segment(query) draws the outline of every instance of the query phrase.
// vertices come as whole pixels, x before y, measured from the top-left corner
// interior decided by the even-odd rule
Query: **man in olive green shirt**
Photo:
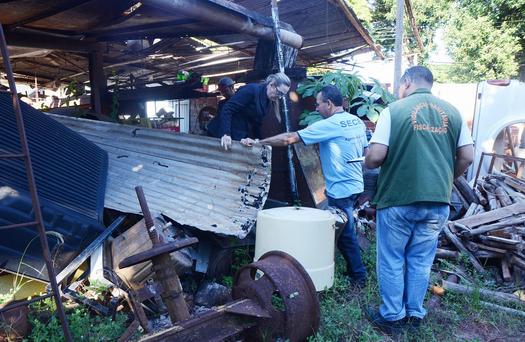
[[[373,168],[381,166],[376,193],[373,202],[377,207],[377,272],[382,302],[378,310],[369,310],[368,317],[379,329],[390,334],[398,334],[404,326],[413,329],[418,327],[426,313],[423,302],[428,284],[431,266],[436,252],[438,236],[448,217],[450,197],[453,179],[463,174],[473,159],[473,143],[467,128],[456,108],[431,94],[433,75],[426,67],[416,66],[407,69],[401,79],[399,93],[400,100],[393,103],[381,114],[365,160],[366,167]]]

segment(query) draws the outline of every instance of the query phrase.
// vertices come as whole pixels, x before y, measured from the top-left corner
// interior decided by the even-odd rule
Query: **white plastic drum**
[[[317,291],[332,287],[334,279],[334,254],[335,232],[335,219],[331,213],[318,209],[302,207],[280,207],[260,211],[257,217],[256,236],[255,261],[268,251],[277,250],[283,251],[291,255],[299,261],[311,277]]]

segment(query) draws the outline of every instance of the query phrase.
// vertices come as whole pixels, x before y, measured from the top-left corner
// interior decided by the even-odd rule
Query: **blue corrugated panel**
[[[61,270],[97,236],[104,228],[102,221],[108,162],[107,153],[88,140],[26,104],[21,103],[35,178],[45,223],[51,250],[54,258],[54,264],[57,271]],[[36,227],[26,227],[0,231],[0,267],[5,269],[41,279],[47,278],[40,247]],[[0,226],[25,222],[33,220],[31,203],[23,160],[1,160],[0,161]],[[0,154],[13,153],[21,153],[18,132],[10,95],[0,91]]]

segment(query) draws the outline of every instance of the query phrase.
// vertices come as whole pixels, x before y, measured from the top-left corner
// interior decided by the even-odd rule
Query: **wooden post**
[[[103,64],[103,60],[102,53],[98,51],[89,53],[89,73],[91,93],[91,108],[94,113],[98,116],[103,114],[102,101],[104,95],[106,91],[107,86],[107,82],[104,71]]]

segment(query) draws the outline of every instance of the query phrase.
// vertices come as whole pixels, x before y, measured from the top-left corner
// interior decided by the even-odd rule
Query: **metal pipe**
[[[161,295],[170,317],[172,323],[187,319],[190,315],[184,297],[180,280],[168,253],[164,253],[153,258],[151,260],[156,276],[157,280],[163,289]],[[154,249],[162,247],[164,242],[156,228],[154,220],[150,212],[143,190],[141,186],[137,186],[135,189],[143,215],[146,228]]]
[[[191,1],[183,0],[147,0],[146,4],[159,8],[166,11],[176,12],[197,19],[205,21],[208,23],[222,26],[226,28],[230,28],[241,32],[269,40],[275,40],[276,36],[272,28],[259,24],[253,22],[249,15],[241,15],[222,6],[219,6],[208,1],[201,1],[195,0]],[[303,42],[303,37],[296,33],[286,30],[280,29],[278,35],[283,43],[297,49],[301,49]]]
[[[279,70],[282,73],[284,73],[284,67],[283,54],[281,42],[281,39],[278,33],[280,29],[279,28],[279,17],[277,4],[276,0],[271,0],[272,12],[273,26],[275,37],[276,47],[278,60]],[[297,183],[295,169],[293,162],[293,152],[291,144],[287,148],[288,167],[290,186],[293,200],[295,205],[299,205],[299,199],[297,187]],[[287,101],[286,97],[282,98],[284,116],[285,128],[286,132],[290,132],[290,122]]]
[[[60,319],[65,340],[69,342],[72,338],[62,304],[61,295],[57,283],[50,252],[39,201],[28,145],[23,118],[20,106],[20,102],[17,94],[15,82],[12,69],[9,58],[7,46],[2,25],[0,23],[0,48],[12,98],[22,152],[25,156],[24,160],[28,185],[30,191],[34,216],[36,222],[43,255],[54,297],[56,302],[58,315]]]
[[[404,0],[397,0],[396,17],[395,45],[395,54],[394,77],[394,96],[398,96],[400,85],[401,70],[402,66],[403,52],[403,34],[404,28],[403,24],[404,10]]]

